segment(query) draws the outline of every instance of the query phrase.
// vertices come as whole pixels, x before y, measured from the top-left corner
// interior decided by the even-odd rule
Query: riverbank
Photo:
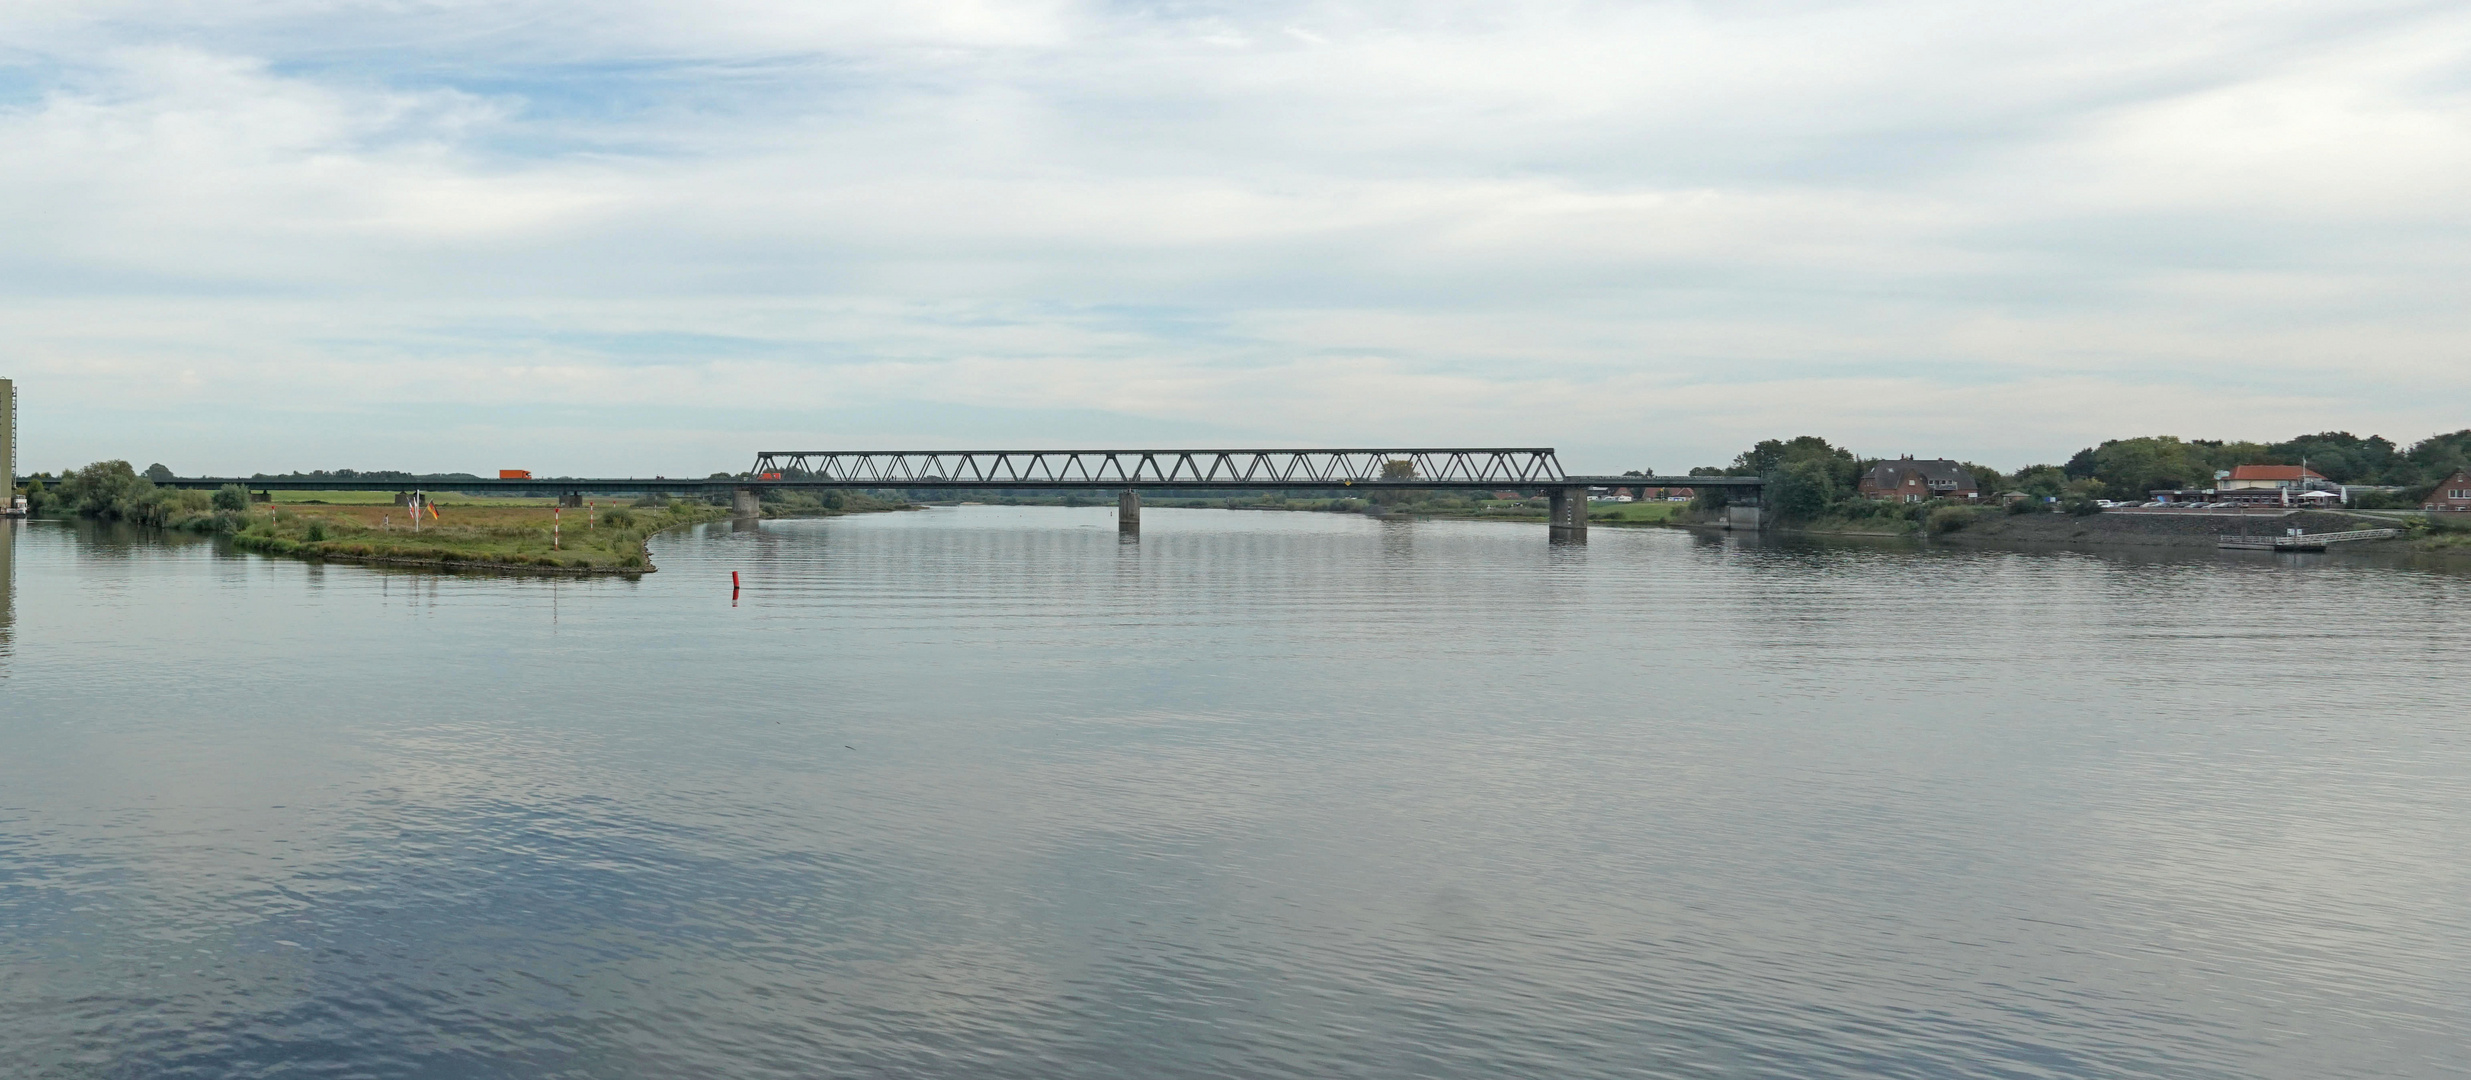
[[[1898,530],[1881,521],[1826,521],[1775,530],[1788,535],[1857,537],[1926,536],[1935,542],[1974,547],[2156,548],[2217,549],[2222,535],[2282,536],[2294,528],[2309,534],[2383,528],[2409,528],[2404,538],[2365,542],[2333,548],[2335,552],[2399,551],[2454,557],[2471,557],[2471,531],[2429,526],[2423,521],[2350,511],[2304,510],[2242,512],[2131,510],[2082,515],[2051,513],[2009,514],[1994,508],[1949,507]]]

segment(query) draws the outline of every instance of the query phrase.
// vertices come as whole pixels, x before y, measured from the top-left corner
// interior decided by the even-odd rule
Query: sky
[[[1554,446],[1574,472],[1720,465],[1756,439],[1817,433],[1869,455],[1949,456],[2010,468],[2142,433],[2269,440],[2337,428],[2409,441],[2471,421],[2471,4],[2382,2],[1984,3],[1209,3],[321,0],[12,0],[0,20],[0,373],[19,382],[26,469],[121,457],[194,475],[336,467],[681,476],[745,468],[759,449],[1122,446]]]

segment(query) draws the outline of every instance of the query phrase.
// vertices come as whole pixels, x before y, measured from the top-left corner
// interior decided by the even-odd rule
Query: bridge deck
[[[172,488],[215,489],[234,484],[255,491],[398,491],[431,490],[518,495],[550,495],[570,493],[646,494],[721,494],[740,487],[796,489],[840,488],[909,490],[1114,491],[1118,490],[1243,492],[1313,490],[1502,490],[1539,491],[1550,488],[1677,487],[1757,488],[1764,483],[1757,477],[1654,476],[1644,477],[1571,475],[1530,481],[1484,481],[1429,479],[1245,480],[1119,479],[995,480],[932,478],[875,481],[816,477],[671,479],[667,478],[592,478],[387,480],[314,478],[181,477],[157,483]]]
[[[164,481],[164,486],[209,489],[235,483],[256,490],[446,490],[516,494],[649,493],[708,494],[739,488],[846,488],[906,490],[1133,491],[1517,490],[1526,491],[1576,487],[1689,487],[1760,488],[1756,477],[1594,476],[1564,474],[1552,448],[963,450],[955,451],[760,451],[752,468],[736,475],[695,478],[376,479],[194,477]]]

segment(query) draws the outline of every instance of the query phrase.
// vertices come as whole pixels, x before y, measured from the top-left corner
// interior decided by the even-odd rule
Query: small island
[[[438,481],[420,506],[401,505],[391,493],[367,491],[283,492],[279,501],[256,501],[238,484],[212,492],[159,487],[125,461],[106,461],[65,473],[47,487],[39,477],[27,490],[32,512],[227,537],[237,550],[314,560],[428,568],[528,573],[637,575],[656,572],[645,543],[654,533],[731,517],[728,506],[656,495],[632,500],[594,500],[583,506],[559,507],[554,499],[459,495],[448,480]],[[766,517],[821,516],[899,509],[898,505],[853,492],[826,499],[804,494],[765,505]]]

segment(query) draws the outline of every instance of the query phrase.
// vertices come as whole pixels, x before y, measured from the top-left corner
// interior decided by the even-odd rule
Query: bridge
[[[571,498],[593,493],[716,496],[727,491],[739,516],[759,516],[761,493],[769,489],[883,489],[924,492],[987,491],[1040,492],[1105,491],[1117,495],[1120,530],[1138,533],[1142,492],[1243,493],[1296,492],[1370,495],[1386,491],[1505,490],[1548,497],[1548,522],[1554,539],[1585,541],[1587,494],[1593,488],[1714,487],[1727,492],[1726,526],[1756,529],[1762,524],[1760,477],[1578,475],[1562,471],[1553,448],[1348,448],[1318,449],[965,450],[953,451],[762,451],[747,471],[699,478],[635,477],[614,478],[404,479],[305,477],[189,477],[157,482],[163,486],[207,489],[236,485],[260,492],[283,490],[441,490]]]

